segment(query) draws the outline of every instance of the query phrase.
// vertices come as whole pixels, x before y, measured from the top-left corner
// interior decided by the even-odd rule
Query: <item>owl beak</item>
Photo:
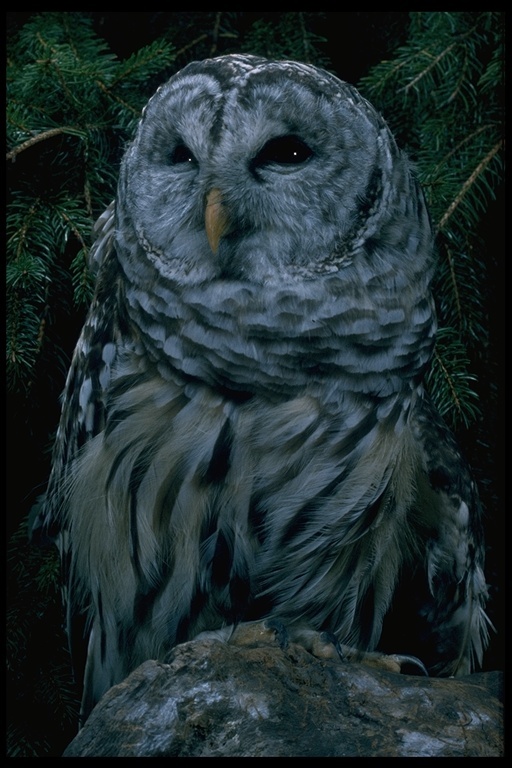
[[[207,197],[205,209],[205,227],[206,233],[212,252],[216,255],[221,237],[229,231],[229,218],[226,209],[223,204],[220,190],[214,187],[209,193]]]

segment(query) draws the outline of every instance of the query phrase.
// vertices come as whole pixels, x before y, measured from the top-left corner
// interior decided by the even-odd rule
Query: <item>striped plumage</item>
[[[267,617],[280,618],[289,629],[327,630],[354,648],[375,649],[390,636],[402,644],[396,651],[417,654],[434,674],[461,674],[479,665],[486,642],[485,587],[478,498],[466,464],[423,389],[422,379],[434,347],[435,319],[430,287],[434,263],[430,224],[421,191],[382,118],[352,87],[309,65],[237,55],[190,64],[160,89],[146,107],[136,137],[123,158],[116,202],[100,220],[91,258],[97,272],[96,294],[70,369],[42,526],[60,534],[67,576],[69,621],[84,612],[89,640],[83,708],[85,717],[102,694],[147,658],[163,659],[172,647],[202,631]]]

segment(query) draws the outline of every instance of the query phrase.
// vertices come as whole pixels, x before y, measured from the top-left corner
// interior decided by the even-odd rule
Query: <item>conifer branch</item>
[[[462,318],[463,314],[458,282],[457,278],[456,273],[455,265],[452,252],[450,248],[446,248],[446,252],[454,294],[456,303],[457,313],[460,321]]]
[[[442,158],[433,169],[431,176],[435,177],[442,166],[447,164],[448,160],[457,154],[463,147],[474,139],[481,133],[494,127],[492,124],[484,124],[486,125],[479,126],[473,131],[468,134],[460,141],[445,155]]]
[[[491,149],[474,170],[462,186],[458,194],[453,200],[438,224],[438,231],[443,229],[465,196],[472,187],[477,179],[479,178],[491,161],[498,153],[501,149],[503,145],[503,141],[499,140]]]
[[[407,93],[412,88],[435,67],[444,58],[457,46],[458,46],[461,40],[468,37],[474,33],[477,28],[476,24],[474,27],[463,34],[459,35],[457,39],[437,55],[424,70],[423,70],[411,81],[402,90]],[[427,50],[423,49],[418,55],[423,54],[429,57],[433,55]]]
[[[95,81],[101,91],[111,99],[133,114],[138,116],[140,114],[140,110],[134,107],[130,104],[112,92],[110,87],[100,80],[98,79]]]
[[[38,143],[49,139],[60,134],[70,134],[74,135],[81,130],[77,127],[71,126],[63,126],[61,127],[49,129],[38,134],[32,137],[16,147],[6,154],[6,160],[14,160],[16,156],[17,156],[30,147]]]
[[[219,31],[220,27],[220,23],[222,12],[216,12],[216,13],[212,35],[212,44],[210,50],[210,56],[213,56],[217,51]]]
[[[442,372],[445,382],[449,388],[451,395],[451,401],[460,415],[462,413],[462,409],[457,388],[454,384],[453,380],[440,355],[436,347],[434,350],[434,357],[438,365]]]
[[[200,35],[193,40],[182,47],[176,52],[176,58],[183,55],[187,51],[194,47],[199,43],[208,38],[208,35],[204,33]]]

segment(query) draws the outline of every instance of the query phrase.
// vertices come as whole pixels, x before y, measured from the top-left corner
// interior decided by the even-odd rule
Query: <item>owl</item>
[[[206,631],[218,632],[250,622],[277,621],[292,638],[320,633],[363,653],[382,651],[414,655],[434,675],[463,675],[480,666],[488,638],[480,506],[474,482],[453,438],[430,401],[422,382],[433,352],[436,322],[430,286],[435,265],[432,233],[424,198],[409,164],[380,114],[351,86],[313,65],[239,54],[190,63],[159,88],[145,108],[136,133],[122,160],[116,200],[99,219],[90,261],[96,273],[96,292],[68,373],[46,501],[38,526],[58,538],[63,560],[69,636],[73,648],[86,640],[83,709],[84,719],[103,693],[148,658],[165,660],[173,647]]]

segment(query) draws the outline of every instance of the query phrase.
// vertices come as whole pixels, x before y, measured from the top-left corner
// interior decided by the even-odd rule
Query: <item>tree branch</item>
[[[32,137],[16,147],[6,154],[6,160],[14,160],[16,156],[38,142],[46,140],[60,134],[67,133],[75,133],[79,130],[75,127],[71,126],[62,126],[64,127],[53,128],[38,134]]]
[[[478,177],[480,176],[496,154],[500,151],[503,141],[500,139],[478,165],[463,185],[457,196],[456,196],[441,219],[437,227],[438,231],[444,228],[447,222],[461,202],[465,195],[475,182]]]
[[[216,12],[215,20],[213,29],[212,34],[212,44],[210,50],[210,55],[212,56],[216,53],[220,26],[220,23],[222,12]]]

